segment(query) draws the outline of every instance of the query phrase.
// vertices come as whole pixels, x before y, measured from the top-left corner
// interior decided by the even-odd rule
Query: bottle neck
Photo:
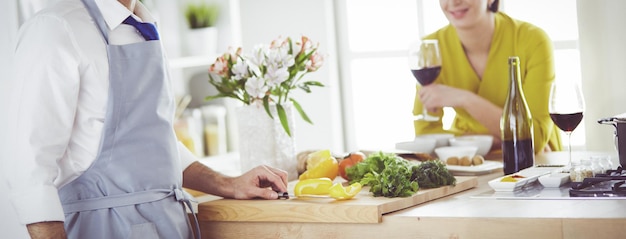
[[[509,94],[510,96],[519,95],[523,95],[521,88],[521,81],[520,66],[520,62],[518,57],[510,57],[509,60],[509,77],[510,81],[509,86]]]

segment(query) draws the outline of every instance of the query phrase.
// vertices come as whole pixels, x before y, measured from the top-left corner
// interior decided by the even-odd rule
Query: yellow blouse
[[[481,80],[469,63],[454,27],[449,25],[425,37],[425,39],[438,39],[442,58],[442,70],[435,83],[442,84],[471,91],[488,100],[498,106],[503,107],[507,97],[509,80],[508,71],[508,56],[519,56],[521,64],[522,87],[532,116],[534,132],[534,146],[535,152],[541,151],[549,143],[551,150],[561,150],[561,143],[558,129],[551,120],[548,110],[549,93],[551,85],[555,78],[552,42],[543,30],[529,23],[517,20],[499,12],[495,16],[495,28],[487,63]],[[455,108],[456,114],[451,129],[447,131],[456,135],[469,134],[487,134],[488,130],[461,108]],[[440,113],[440,120],[435,122],[414,121],[415,135],[446,132],[442,126],[441,117],[443,113]],[[416,93],[414,104],[413,114],[418,116],[422,111],[422,104]],[[417,83],[417,91],[422,87]]]

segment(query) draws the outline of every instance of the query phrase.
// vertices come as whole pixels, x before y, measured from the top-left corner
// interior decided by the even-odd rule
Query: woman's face
[[[469,28],[475,27],[478,24],[483,21],[487,21],[489,19],[488,17],[491,13],[488,9],[488,5],[494,0],[440,0],[440,6],[442,10],[446,17],[453,26],[458,29]]]

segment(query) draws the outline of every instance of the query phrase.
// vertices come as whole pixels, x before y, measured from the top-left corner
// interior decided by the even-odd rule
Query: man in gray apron
[[[230,198],[256,198],[277,199],[276,191],[286,191],[286,172],[268,167],[258,167],[239,177],[230,178],[217,173],[197,162],[193,163],[183,171],[172,124],[175,106],[170,89],[161,43],[158,39],[148,39],[142,42],[123,45],[109,45],[109,30],[94,0],[82,0],[105,42],[109,68],[109,88],[106,114],[98,154],[91,166],[77,178],[58,189],[65,216],[65,223],[30,223],[28,228],[32,237],[56,235],[63,237],[63,228],[69,238],[191,238],[200,231],[191,232],[193,227],[188,219],[185,207],[190,205],[188,195],[182,190],[183,180],[186,187]],[[119,1],[134,6],[135,1]]]

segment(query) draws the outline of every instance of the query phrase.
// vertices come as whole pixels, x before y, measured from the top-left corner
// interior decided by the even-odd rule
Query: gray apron
[[[65,214],[65,227],[69,238],[100,238],[107,239],[140,238],[192,238],[185,206],[190,206],[187,194],[182,189],[182,173],[175,136],[172,125],[175,107],[174,101],[170,91],[160,41],[148,41],[125,45],[110,45],[108,41],[108,28],[94,0],[82,0],[102,34],[107,46],[110,79],[107,109],[98,156],[90,168],[75,180],[59,189],[59,194]]]

